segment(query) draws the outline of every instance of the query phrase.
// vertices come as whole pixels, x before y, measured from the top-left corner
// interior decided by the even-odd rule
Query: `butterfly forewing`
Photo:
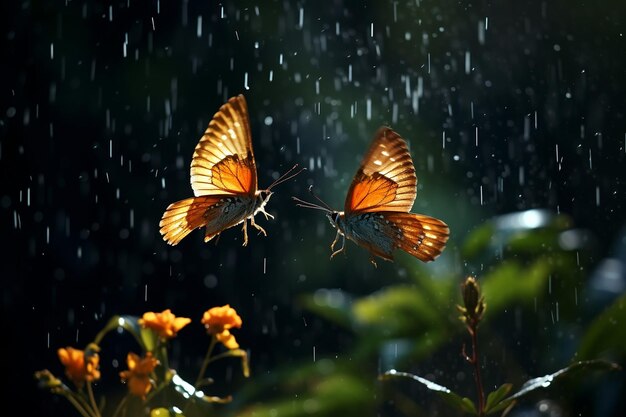
[[[387,127],[379,129],[352,182],[347,195],[344,211],[347,215],[353,212],[366,212],[391,211],[408,212],[412,207],[416,194],[416,188],[417,180],[411,157],[406,143],[397,133]]]
[[[254,157],[252,149],[248,114],[246,102],[243,96],[239,95],[230,99],[214,116],[204,134],[195,149],[191,165],[191,184],[195,196],[218,194],[225,195],[243,194],[254,195],[257,189],[257,175]]]

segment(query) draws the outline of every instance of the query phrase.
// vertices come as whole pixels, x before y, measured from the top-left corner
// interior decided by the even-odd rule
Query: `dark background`
[[[445,272],[459,276],[481,272],[481,266],[466,263],[457,247],[475,226],[496,215],[539,207],[570,215],[574,227],[590,231],[593,249],[584,255],[587,272],[622,245],[626,195],[625,50],[625,7],[623,2],[537,1],[507,2],[412,1],[384,2],[205,2],[164,0],[145,2],[25,1],[3,2],[0,107],[0,209],[2,237],[2,312],[1,373],[11,388],[3,390],[3,407],[28,404],[30,416],[73,412],[61,400],[37,389],[31,373],[46,367],[61,376],[55,349],[68,345],[85,346],[110,316],[172,309],[175,314],[193,318],[195,328],[181,333],[174,352],[182,366],[197,364],[206,346],[199,320],[205,308],[230,303],[245,321],[236,338],[251,351],[253,375],[268,375],[275,368],[317,357],[349,355],[352,339],[294,301],[300,296],[328,286],[363,296],[393,282],[406,282],[406,266],[416,262],[400,254],[401,262],[370,266],[367,253],[349,242],[347,256],[328,260],[334,232],[323,215],[295,207],[290,196],[306,197],[309,184],[333,207],[341,208],[348,185],[376,128],[387,123],[409,141],[420,183],[414,211],[439,217],[450,225],[452,238],[443,256],[423,270],[426,280]],[[224,232],[217,245],[202,243],[203,232],[194,232],[175,248],[165,244],[158,233],[158,222],[168,203],[191,196],[189,166],[194,147],[214,112],[231,96],[242,93],[247,97],[261,188],[297,162],[309,170],[278,188],[268,207],[276,220],[257,219],[269,236],[252,235],[246,248],[238,227]],[[103,357],[103,368],[126,354],[132,343],[123,337],[109,346],[111,357]],[[236,377],[217,390],[227,393],[252,382]],[[545,346],[544,356],[558,355],[558,346]],[[530,374],[549,371],[538,366]]]

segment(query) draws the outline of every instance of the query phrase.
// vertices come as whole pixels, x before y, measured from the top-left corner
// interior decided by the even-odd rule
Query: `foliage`
[[[75,366],[80,376],[81,369],[85,369],[83,358],[97,357],[103,338],[112,332],[123,330],[132,336],[140,347],[142,354],[129,353],[127,360],[128,370],[121,372],[120,377],[128,387],[128,394],[114,407],[109,407],[104,396],[100,401],[96,400],[92,384],[99,378],[100,372],[96,369],[98,376],[75,382],[77,372],[70,374],[68,364],[64,362],[68,377],[75,376],[72,380],[76,385],[74,389],[64,384],[48,370],[36,371],[35,376],[41,388],[66,398],[82,417],[95,417],[110,416],[114,417],[147,415],[151,417],[207,415],[212,413],[211,406],[216,403],[226,403],[232,401],[231,397],[221,398],[205,394],[204,388],[213,382],[210,378],[204,378],[208,365],[218,360],[230,357],[241,359],[244,377],[249,375],[247,353],[240,349],[229,329],[241,326],[241,320],[234,310],[228,306],[216,307],[205,312],[202,322],[211,337],[206,355],[195,383],[186,382],[176,370],[169,367],[168,348],[168,341],[176,336],[177,332],[187,325],[191,320],[174,316],[169,310],[159,313],[148,312],[141,318],[133,316],[113,316],[83,352],[72,348],[59,349],[60,354],[68,350],[74,352]],[[221,342],[227,350],[218,354],[214,354],[215,347]]]

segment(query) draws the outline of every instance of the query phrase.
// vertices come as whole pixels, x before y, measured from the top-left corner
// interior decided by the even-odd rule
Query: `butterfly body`
[[[265,230],[254,222],[254,216],[260,212],[267,218],[274,218],[265,211],[265,206],[273,193],[268,189],[258,190],[257,173],[252,147],[247,104],[242,95],[230,99],[214,116],[195,149],[191,165],[191,184],[195,197],[180,200],[168,206],[160,222],[160,232],[169,244],[176,245],[193,230],[202,227],[206,227],[204,241],[208,242],[226,229],[243,223],[244,247],[248,242],[247,221],[261,233],[265,235]]]
[[[434,260],[444,248],[449,236],[449,229],[445,223],[432,217],[420,214],[410,213],[416,194],[417,179],[410,154],[406,143],[396,132],[384,126],[378,131],[349,188],[345,203],[344,211],[334,211],[325,205],[321,206],[296,199],[301,206],[325,211],[330,222],[337,230],[337,235],[331,245],[331,258],[345,250],[345,238],[349,239],[368,250],[372,256],[377,256],[389,261],[393,260],[393,250],[400,249],[425,262]],[[341,236],[342,248],[334,250]]]
[[[364,213],[346,216],[343,212],[335,212],[338,214],[328,216],[333,226],[337,228],[338,234],[334,243],[338,241],[339,236],[350,239],[359,245],[365,248],[372,254],[387,260],[393,260],[393,250],[402,249],[425,262],[435,258],[441,248],[436,242],[447,235],[447,226],[442,222],[427,216],[410,213],[388,212],[380,212]],[[344,250],[344,244],[341,249],[334,251],[333,255],[337,254]]]

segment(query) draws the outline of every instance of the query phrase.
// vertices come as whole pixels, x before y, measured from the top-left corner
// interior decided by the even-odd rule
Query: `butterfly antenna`
[[[306,168],[302,168],[296,172],[294,173],[292,172],[298,168],[298,164],[295,164],[294,166],[282,175],[271,184],[267,188],[268,192],[272,188],[280,184],[293,178],[299,174],[303,171],[307,169]]]
[[[333,212],[330,209],[314,203],[302,200],[296,197],[292,197],[292,198],[296,203],[297,206],[311,209],[320,210],[326,212]]]
[[[313,187],[311,184],[308,189],[309,193],[319,202],[320,202],[322,207],[323,207],[327,210],[332,212],[334,210],[327,204],[319,197],[313,192]]]

